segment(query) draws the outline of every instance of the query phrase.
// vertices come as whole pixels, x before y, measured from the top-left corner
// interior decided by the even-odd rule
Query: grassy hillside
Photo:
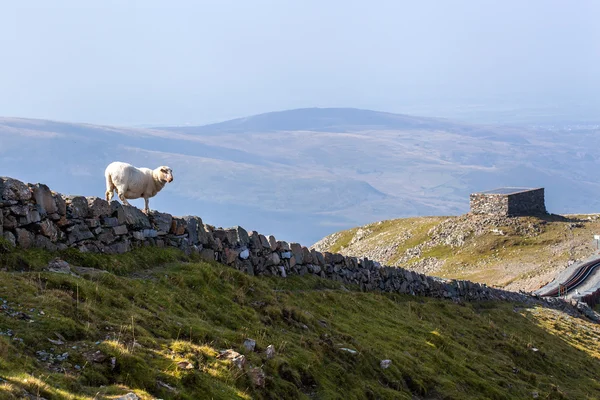
[[[60,255],[74,266],[76,276],[43,271],[43,267],[56,255],[39,250],[14,250],[0,245],[0,399],[34,398],[59,399],[95,399],[114,398],[132,391],[142,398],[185,399],[311,399],[528,399],[536,395],[543,399],[591,399],[600,397],[599,327],[557,311],[505,303],[456,304],[445,301],[380,293],[362,293],[315,277],[259,278],[248,276],[230,268],[189,259],[177,251],[146,248],[121,256],[92,255],[69,251]],[[224,349],[232,349],[246,355],[245,369],[240,369],[218,356]],[[242,346],[247,337],[257,341],[254,352]],[[270,344],[275,348],[275,356],[269,359],[264,352]],[[392,361],[386,370],[379,365],[384,358]],[[260,376],[264,372],[264,385],[252,377]]]
[[[320,251],[330,251],[359,257],[366,256],[383,264],[400,266],[431,275],[449,278],[460,278],[506,288],[510,290],[534,290],[553,280],[557,272],[565,268],[569,262],[588,257],[597,249],[592,235],[600,233],[600,220],[597,215],[574,215],[564,216],[552,215],[542,218],[529,217],[507,218],[463,215],[456,217],[422,217],[383,221],[336,233],[325,238],[313,246]]]

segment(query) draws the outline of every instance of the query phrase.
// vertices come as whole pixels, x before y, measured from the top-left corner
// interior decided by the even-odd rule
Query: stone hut
[[[483,192],[470,194],[470,212],[473,214],[478,214],[504,216],[527,216],[547,214],[544,196],[544,188],[533,188],[505,187]]]

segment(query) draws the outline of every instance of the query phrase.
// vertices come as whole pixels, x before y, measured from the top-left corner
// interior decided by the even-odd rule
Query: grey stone
[[[303,253],[302,246],[298,243],[291,243],[290,246],[292,252],[295,258],[295,262],[298,264],[303,264]]]
[[[243,345],[246,349],[247,350],[252,352],[254,351],[256,346],[256,342],[254,339],[246,338],[244,341]]]
[[[18,228],[16,230],[16,242],[19,246],[20,247],[24,249],[27,249],[33,246],[34,242],[34,234],[26,229]]]
[[[173,219],[173,218],[169,213],[152,212],[150,215],[150,219],[157,231],[161,233],[167,233],[170,231]]]
[[[91,229],[96,228],[100,226],[100,221],[97,219],[93,219],[86,219],[85,221],[87,226]]]
[[[19,226],[23,226],[39,222],[41,221],[41,217],[37,209],[34,209],[30,207],[25,207],[26,212],[25,215],[19,217]]]
[[[35,202],[38,206],[38,209],[41,215],[45,216],[45,215],[58,213],[59,210],[57,206],[55,198],[49,187],[43,184],[38,183],[34,185],[29,185],[32,192],[32,196]]]
[[[284,259],[290,259],[292,257],[292,253],[289,251],[285,251],[287,252],[282,252],[281,254],[281,258]]]
[[[147,229],[151,228],[150,222],[147,216],[142,211],[135,207],[126,205],[122,207],[124,219],[125,224],[133,229],[140,230]]]
[[[7,231],[3,233],[3,235],[4,239],[8,241],[14,248],[16,245],[17,244],[15,235],[12,232],[8,231]]]
[[[59,258],[56,258],[49,262],[49,263],[46,267],[48,271],[56,273],[69,274],[71,274],[71,270],[70,265],[69,263]]]
[[[144,235],[143,231],[136,231],[132,232],[132,235],[135,240],[143,241],[144,239]]]
[[[82,196],[68,196],[66,200],[67,204],[67,215],[71,218],[79,218],[83,219],[88,217],[89,208],[88,203],[86,198]]]
[[[154,229],[145,229],[144,231],[143,229],[143,234],[144,238],[154,238],[158,236],[158,232]]]
[[[275,347],[272,345],[268,345],[265,351],[265,355],[267,359],[272,359],[275,355]]]
[[[112,214],[112,210],[110,204],[105,200],[98,197],[87,197],[88,207],[89,213],[89,217],[94,218],[107,217]]]
[[[271,250],[274,251],[278,250],[278,243],[276,239],[273,235],[269,235],[268,238],[268,239],[270,246]]]
[[[302,249],[302,256],[303,264],[308,264],[313,262],[311,253],[310,251],[307,247],[303,246]]]
[[[30,200],[32,196],[31,190],[29,188],[26,184],[15,179],[7,177],[0,177],[0,200],[11,201],[24,202]]]
[[[266,237],[264,235],[260,234],[259,233],[259,237],[261,245],[263,249],[270,249],[270,244]]]
[[[243,369],[246,363],[246,359],[245,356],[231,349],[227,349],[229,350],[222,351],[217,357],[217,359],[222,359],[228,361],[229,361],[239,369]]]
[[[115,217],[104,217],[106,218],[102,218],[102,225],[106,227],[115,227],[119,225],[119,219]]]
[[[52,242],[56,242],[59,238],[60,231],[59,230],[55,223],[50,220],[46,219],[38,224],[38,228],[40,233],[51,240]]]
[[[210,261],[215,261],[215,254],[214,250],[206,248],[200,252],[200,256],[203,260]]]
[[[141,400],[139,396],[132,392],[130,392],[128,393],[113,400]]]
[[[250,241],[248,232],[243,228],[239,226],[235,226],[237,245],[242,246],[248,246]]]
[[[287,276],[286,271],[284,266],[279,266],[280,273],[283,278],[286,278]]]
[[[6,229],[11,229],[13,230],[19,226],[18,222],[15,216],[11,215],[6,215],[4,218],[3,223],[3,227]]]
[[[290,247],[288,243],[284,241],[278,241],[277,246],[281,251],[290,251]]]
[[[254,386],[260,388],[264,388],[266,383],[266,375],[264,371],[260,368],[258,367],[253,367],[248,370],[248,375],[250,379],[250,380]]]
[[[113,226],[113,233],[116,235],[124,235],[128,233],[128,230],[126,226],[124,225]]]
[[[113,234],[111,230],[105,229],[103,232],[98,235],[97,239],[101,241],[102,243],[107,244],[108,244],[112,243],[115,239],[115,235]]]
[[[380,361],[380,367],[383,369],[387,369],[392,363],[392,361],[388,359],[385,359]]]
[[[90,239],[94,238],[94,236],[87,226],[82,224],[74,225],[68,235],[68,240],[69,244],[73,244],[81,241]]]

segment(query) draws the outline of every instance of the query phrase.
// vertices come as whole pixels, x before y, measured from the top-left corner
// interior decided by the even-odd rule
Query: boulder
[[[157,212],[155,211],[150,214],[149,218],[155,228],[159,234],[166,234],[170,231],[172,224],[173,218],[171,214]]]
[[[149,220],[146,214],[145,214],[139,209],[133,206],[122,206],[124,222],[127,226],[137,230],[150,229],[151,225]],[[121,218],[117,217],[121,223],[120,219]]]
[[[84,219],[88,217],[89,208],[88,203],[86,198],[82,196],[68,196],[66,200],[67,208],[67,216],[70,218],[79,218]]]
[[[16,231],[16,243],[22,248],[27,249],[33,246],[34,242],[34,234],[28,230],[27,229],[17,228]]]
[[[105,200],[98,197],[87,197],[88,207],[89,213],[89,217],[96,219],[102,217],[107,217],[111,215],[112,211],[110,204]]]
[[[55,197],[49,187],[43,184],[37,183],[39,184],[31,185],[29,186],[31,190],[33,198],[41,215],[45,216],[49,214],[58,214],[59,209],[58,208]]]
[[[290,247],[295,259],[295,263],[299,264],[303,264],[303,253],[302,246],[298,243],[292,243],[291,242]]]
[[[50,220],[46,219],[36,225],[38,230],[43,236],[49,238],[52,242],[56,242],[59,239],[60,231],[54,222]]]
[[[175,235],[182,235],[186,232],[186,227],[185,220],[181,218],[177,218],[173,217],[171,225],[170,232],[171,233]]]
[[[31,190],[26,184],[15,179],[10,178],[6,177],[0,177],[0,201],[12,203],[13,202],[25,202],[30,200],[32,196]]]

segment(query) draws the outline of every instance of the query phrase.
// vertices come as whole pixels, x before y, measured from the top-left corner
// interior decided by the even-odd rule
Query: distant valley
[[[547,210],[554,213],[596,213],[600,208],[600,187],[596,171],[599,156],[595,150],[600,144],[600,126],[591,124],[562,126],[507,126],[475,125],[442,119],[410,116],[355,109],[325,109],[313,108],[269,113],[198,127],[125,128],[0,117],[0,175],[34,183],[42,182],[65,194],[104,195],[103,170],[110,161],[119,160],[150,167],[167,164],[173,168],[175,180],[150,202],[151,208],[179,215],[199,215],[208,223],[220,226],[242,225],[246,229],[274,234],[277,238],[309,245],[333,232],[379,220],[420,215],[457,215],[467,212],[469,192],[504,186],[545,186]]]

